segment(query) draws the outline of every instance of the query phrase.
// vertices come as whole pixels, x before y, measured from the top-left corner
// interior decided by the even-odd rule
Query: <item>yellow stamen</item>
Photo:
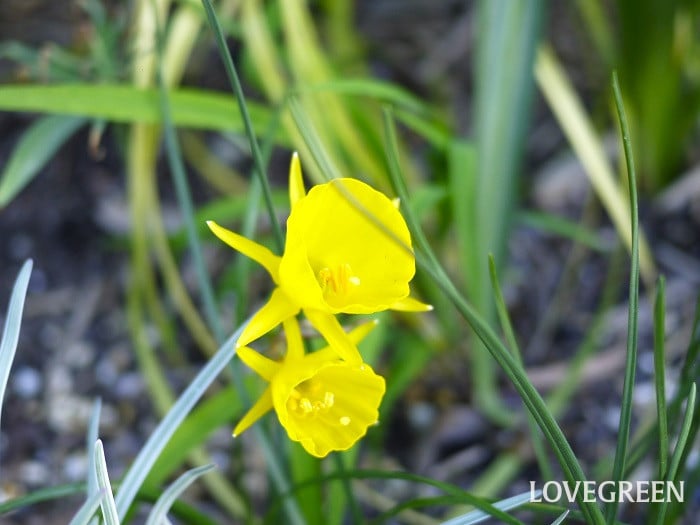
[[[335,397],[333,392],[320,390],[322,386],[318,381],[310,380],[299,385],[291,392],[287,402],[287,408],[292,412],[299,416],[305,416],[314,415],[327,412],[334,405]]]
[[[325,267],[319,270],[318,275],[318,279],[324,292],[330,291],[336,294],[344,295],[348,293],[350,286],[359,286],[361,283],[360,278],[352,273],[352,267],[347,263],[343,263],[334,268]]]

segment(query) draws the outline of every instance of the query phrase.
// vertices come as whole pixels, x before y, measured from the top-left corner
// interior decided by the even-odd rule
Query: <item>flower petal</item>
[[[388,309],[393,303],[407,297],[409,293],[408,283],[415,274],[415,259],[411,249],[410,234],[401,214],[387,197],[359,180],[343,178],[312,187],[306,196],[296,203],[287,221],[287,236],[285,250],[280,267],[280,285],[306,309],[324,310],[330,313],[370,313]]]
[[[271,388],[268,386],[261,396],[238,423],[234,429],[232,435],[236,437],[246,430],[273,407]]]
[[[294,152],[291,161],[289,175],[289,189],[290,207],[294,207],[297,201],[304,197],[306,193],[304,186],[298,153]]]
[[[335,351],[339,357],[349,363],[358,364],[362,362],[361,356],[355,345],[345,332],[335,316],[327,313],[315,310],[304,310],[304,314],[311,323],[321,334],[329,344]]]
[[[231,247],[262,265],[270,274],[274,282],[278,283],[279,267],[281,258],[275,255],[267,248],[234,232],[222,227],[213,221],[207,221],[207,225],[216,236]]]
[[[425,303],[423,303],[414,298],[410,297],[405,298],[395,302],[391,305],[390,309],[397,311],[414,312],[424,312],[433,310],[433,306]]]
[[[236,353],[241,360],[250,368],[263,378],[269,382],[279,370],[281,366],[281,364],[266,357],[249,347],[244,346],[238,348]]]
[[[299,311],[299,307],[286,296],[280,288],[276,288],[268,301],[250,320],[236,343],[238,347],[244,346],[257,339],[268,332],[288,318],[294,316]]]
[[[304,350],[303,341],[300,329],[299,324],[295,317],[291,317],[284,321],[284,327],[287,344],[287,351],[285,361],[290,359],[297,360],[304,358]]]
[[[348,450],[366,433],[368,427],[377,421],[380,402],[385,392],[385,380],[365,364],[353,365],[340,361],[333,361],[311,368],[302,363],[281,371],[271,384],[274,408],[290,439],[297,441],[312,455],[322,457],[335,450]]]

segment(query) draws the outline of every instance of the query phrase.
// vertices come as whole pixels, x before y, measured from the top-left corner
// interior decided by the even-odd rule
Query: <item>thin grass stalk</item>
[[[336,472],[342,476],[341,485],[344,491],[346,499],[349,502],[352,515],[352,523],[356,525],[363,525],[366,523],[353,489],[350,479],[344,476],[346,470],[343,459],[343,455],[339,453],[334,453],[333,458]]]
[[[489,254],[489,270],[493,293],[495,297],[495,302],[497,314],[508,345],[517,361],[524,370],[524,366],[523,359],[504,300],[498,278],[495,261],[493,255]],[[539,430],[532,416],[528,415],[527,420],[533,447],[540,473],[544,480],[548,480],[553,479],[553,474]]]
[[[682,459],[685,455],[686,451],[686,445],[689,444],[688,438],[690,434],[695,414],[696,392],[696,383],[692,383],[690,392],[687,401],[686,411],[676,446],[672,455],[669,467],[664,480],[668,482],[673,482],[679,473],[682,463]],[[656,525],[663,525],[667,508],[669,502],[669,498],[664,498],[659,507],[657,515]]]
[[[161,63],[157,70],[157,76],[159,87],[164,136],[167,155],[176,191],[177,198],[184,218],[187,238],[196,274],[203,305],[209,326],[213,330],[217,342],[222,343],[225,337],[222,324],[218,313],[212,285],[204,260],[200,241],[194,221],[194,207],[178,142],[172,120],[167,88],[165,83],[163,67]]]
[[[469,302],[459,293],[447,275],[429,246],[418,222],[409,206],[404,206],[404,213],[406,221],[418,247],[415,254],[418,265],[431,276],[437,284],[451,300],[461,314],[511,381],[528,409],[537,422],[555,453],[567,480],[573,484],[577,481],[584,483],[586,478],[577,459],[565,437],[542,398],[531,383],[516,360],[501,342],[496,334]],[[589,523],[597,525],[604,523],[604,518],[599,508],[591,502],[585,500],[581,494],[577,494],[577,502]],[[397,164],[394,169],[389,170],[394,189],[403,203],[409,202],[409,197],[400,172],[400,168]],[[385,112],[385,118],[389,120],[389,130],[392,124],[389,114]]]
[[[277,247],[277,252],[281,253],[284,247],[284,238],[279,224],[276,217],[269,184],[266,176],[265,165],[255,134],[252,121],[249,114],[239,77],[226,43],[224,35],[210,0],[202,0],[203,5],[211,28],[214,33],[220,56],[224,63],[225,69],[238,104],[244,124],[255,166],[255,171],[260,180],[266,205]]]
[[[628,325],[626,359],[618,436],[611,480],[617,485],[623,478],[628,449],[633,396],[637,357],[637,331],[639,308],[638,304],[639,296],[639,251],[638,208],[635,169],[627,120],[620,90],[617,74],[613,73],[612,82],[614,98],[623,141],[627,170],[631,218],[631,261],[629,295]],[[618,499],[613,497],[606,507],[606,518],[608,525],[614,522],[617,513]]]
[[[665,279],[661,275],[658,280],[654,308],[654,368],[655,392],[657,411],[657,425],[659,438],[658,449],[659,466],[658,479],[664,479],[666,473],[668,458],[669,443],[667,413],[667,406],[665,382]]]

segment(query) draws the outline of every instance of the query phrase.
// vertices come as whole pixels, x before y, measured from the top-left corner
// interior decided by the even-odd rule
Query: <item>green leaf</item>
[[[101,440],[97,439],[94,449],[97,484],[100,491],[104,492],[104,497],[100,500],[103,517],[105,525],[120,525],[120,523],[114,499],[107,469],[103,446]]]
[[[220,428],[229,421],[234,414],[242,410],[240,398],[233,387],[227,387],[212,396],[191,412],[185,420],[178,427],[150,470],[148,476],[144,482],[144,486],[154,489],[159,486],[173,471],[181,467],[193,448],[203,443],[212,432]]]
[[[442,525],[472,525],[487,520],[491,515],[481,510],[476,510],[469,513],[449,520],[442,523]],[[504,511],[511,510],[530,502],[530,498],[533,496],[529,491],[524,493],[508,498],[492,504],[497,509]]]
[[[638,349],[637,338],[639,290],[639,236],[638,209],[636,183],[636,175],[630,140],[627,120],[616,73],[613,73],[612,83],[615,102],[621,130],[627,169],[629,193],[629,204],[631,232],[631,253],[628,315],[628,328],[626,348],[626,359],[618,434],[615,456],[612,473],[612,481],[619,482],[624,478],[625,464],[628,458],[628,450],[633,396]],[[617,510],[617,502],[614,498],[606,507],[606,518],[608,525],[612,524],[616,516]]]
[[[146,525],[158,525],[164,522],[171,506],[180,495],[185,490],[199,477],[215,468],[214,464],[209,464],[192,469],[186,472],[182,475],[172,484],[163,493],[154,506],[149,515]]]
[[[29,86],[10,85],[0,86],[0,110],[11,111],[29,111],[99,118],[115,122],[129,123],[133,122],[158,123],[162,121],[158,88],[138,89],[130,85],[114,84],[62,84],[58,85]],[[173,123],[177,126],[206,129],[243,131],[243,123],[237,105],[224,93],[181,87],[170,92],[170,99]],[[252,120],[264,127],[271,117],[270,113],[261,106],[248,102],[247,106]],[[278,137],[282,142],[287,143],[282,137]]]
[[[101,506],[106,495],[106,491],[97,491],[89,497],[83,504],[68,525],[88,525],[96,512],[97,508]]]
[[[204,367],[181,395],[151,435],[139,453],[125,476],[115,499],[120,518],[125,516],[144,480],[160,454],[166,446],[172,436],[190,412],[195,404],[236,354],[235,342],[242,332],[239,327]]]
[[[33,123],[24,133],[14,149],[0,178],[0,207],[4,207],[38,174],[48,161],[65,142],[86,122],[85,118],[61,116],[54,115],[42,118]]]
[[[32,260],[27,260],[22,267],[15,281],[9,304],[2,337],[0,341],[0,415],[6,387],[17,347],[25,298],[33,264]]]

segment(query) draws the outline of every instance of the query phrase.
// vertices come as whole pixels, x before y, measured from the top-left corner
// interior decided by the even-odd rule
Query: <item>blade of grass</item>
[[[492,255],[489,253],[489,270],[496,308],[497,314],[508,345],[513,354],[520,365],[524,369],[522,354],[516,338],[499,283],[495,261]],[[536,457],[541,476],[545,480],[553,479],[553,474],[539,430],[532,416],[528,415],[527,420],[534,452]]]
[[[270,219],[276,242],[278,254],[282,252],[284,245],[284,237],[276,217],[269,184],[266,176],[265,165],[253,128],[253,124],[234,63],[227,47],[224,35],[210,0],[202,0],[207,17],[218,47],[220,56],[224,63],[225,69],[238,105],[239,110],[249,142],[257,176],[260,180],[267,209]]]
[[[227,387],[205,400],[193,410],[178,428],[150,470],[144,485],[154,490],[175,470],[181,467],[189,452],[199,444],[204,442],[211,433],[229,423],[233,414],[240,413],[243,407],[239,397],[233,387]]]
[[[178,497],[198,478],[215,468],[215,465],[210,464],[191,469],[183,474],[165,490],[152,509],[149,515],[145,525],[159,525],[166,519],[171,506]]]
[[[684,455],[686,450],[686,445],[690,445],[688,439],[695,414],[696,392],[696,383],[692,383],[691,389],[687,401],[685,416],[683,422],[675,448],[670,460],[668,471],[665,478],[666,482],[673,482],[679,472],[679,468],[681,464],[681,459]],[[663,525],[670,498],[663,498],[658,510],[656,524]]]
[[[105,525],[120,525],[120,521],[112,492],[111,484],[109,479],[102,441],[98,439],[94,446],[95,456],[95,465],[96,469],[93,474],[96,476],[98,489],[104,492],[104,496],[101,500],[101,504],[102,514]]]
[[[629,191],[631,238],[631,257],[626,358],[617,443],[611,479],[616,485],[623,479],[628,449],[632,407],[637,358],[638,315],[639,311],[638,303],[639,297],[639,249],[638,210],[635,169],[627,120],[616,73],[614,71],[612,79],[613,93],[624,146]],[[612,524],[616,517],[618,502],[613,497],[611,502],[606,506],[606,518],[608,525]]]
[[[6,206],[41,170],[54,155],[87,120],[81,117],[75,117],[54,115],[41,118],[31,124],[29,128],[25,130],[6,163],[0,178],[0,208]]]
[[[15,357],[19,336],[25,299],[33,265],[31,258],[24,263],[15,281],[11,295],[6,316],[2,337],[0,341],[0,421],[2,412],[2,405],[11,367]]]
[[[561,525],[570,513],[570,509],[569,511],[568,509],[558,517],[551,525]]]
[[[416,242],[416,261],[421,268],[429,274],[450,299],[509,378],[523,400],[528,410],[534,417],[556,455],[567,480],[574,484],[577,480],[583,483],[586,478],[569,444],[543,400],[514,358],[501,342],[486,321],[458,291],[443,269],[427,242],[420,226],[413,214],[410,206],[405,206],[404,214],[413,238]],[[600,510],[595,504],[578,495],[577,502],[581,510],[591,524],[599,525],[603,523],[604,519]],[[402,203],[411,202],[397,162],[393,169],[389,170],[393,186]],[[393,125],[389,114],[385,113],[389,130]],[[405,250],[410,250],[409,246],[404,246]]]
[[[544,213],[529,211],[522,211],[518,213],[517,221],[524,225],[544,231],[553,233],[562,237],[570,239],[593,250],[605,253],[611,250],[610,242],[608,243],[593,231],[577,222],[572,221],[565,218]]]
[[[174,433],[206,390],[236,354],[235,343],[243,329],[239,327],[222,345],[215,354],[200,371],[178,399],[158,425],[142,448],[124,477],[115,499],[119,517],[125,516],[145,478],[161,452]]]
[[[103,501],[106,496],[106,491],[98,490],[88,497],[68,525],[86,525],[92,521],[97,510],[103,503]],[[89,478],[94,478],[91,474]],[[94,472],[94,470],[90,470],[89,472]]]
[[[151,87],[137,87],[125,84],[106,84],[12,85],[0,85],[0,109],[5,111],[40,112],[62,115],[70,115],[102,119],[114,122],[156,124],[161,123],[161,116],[158,89]],[[172,115],[175,126],[224,131],[242,131],[244,127],[239,111],[228,95],[222,93],[192,88],[177,88],[171,93]],[[268,123],[271,115],[264,107],[248,102],[248,110],[254,122]],[[282,134],[279,141],[285,145],[290,141]]]
[[[453,518],[442,523],[442,525],[472,525],[483,522],[492,516],[480,510],[476,510],[467,514]],[[532,494],[530,491],[493,503],[494,507],[502,511],[506,511],[515,509],[531,501]],[[534,495],[535,497],[539,496],[540,491],[536,491]],[[516,522],[520,521],[512,519]]]
[[[186,233],[203,305],[208,325],[213,332],[217,341],[221,343],[224,338],[224,330],[218,313],[211,282],[205,265],[200,242],[194,222],[194,207],[177,138],[171,116],[171,111],[168,93],[164,78],[164,70],[161,62],[158,68],[157,76],[159,85],[165,147],[171,172],[175,186],[178,203],[184,217]]]
[[[296,97],[290,97],[288,101],[289,108],[297,127],[316,163],[320,169],[321,175],[326,181],[340,177],[340,172],[328,154],[326,149],[316,131],[313,124],[306,114],[302,104]]]
[[[665,479],[668,459],[669,442],[667,416],[667,405],[665,383],[665,347],[664,343],[665,335],[665,278],[661,275],[658,280],[654,308],[654,365],[655,395],[656,399],[659,443],[658,456],[659,464],[658,479]]]
[[[96,398],[93,404],[92,410],[88,426],[86,447],[87,449],[88,467],[87,471],[86,494],[88,500],[97,494],[99,490],[97,484],[97,478],[91,474],[96,471],[95,458],[95,445],[99,437],[99,424],[101,409],[101,398]]]
[[[85,487],[85,483],[74,483],[49,487],[35,490],[25,495],[8,500],[0,504],[0,517],[16,510],[28,507],[34,504],[55,500],[68,497],[84,495]]]

